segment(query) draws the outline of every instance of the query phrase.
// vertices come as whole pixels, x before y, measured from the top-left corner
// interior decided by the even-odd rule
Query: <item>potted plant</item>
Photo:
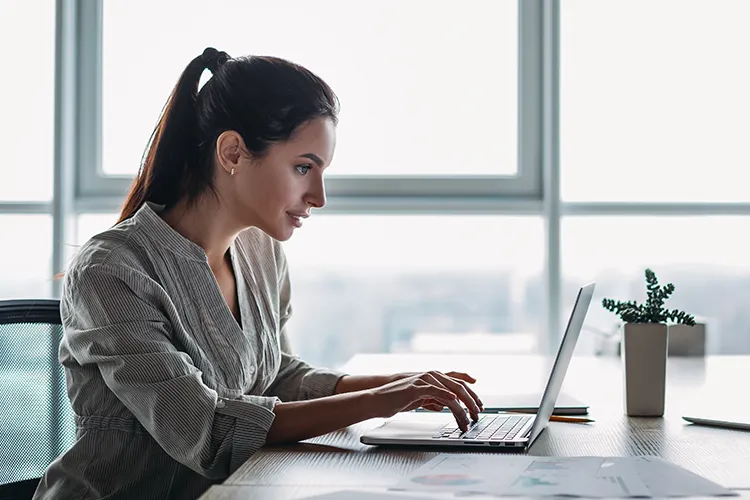
[[[663,304],[673,293],[676,287],[671,283],[661,287],[654,272],[650,269],[646,269],[645,274],[647,293],[647,300],[642,305],[635,301],[624,302],[606,298],[601,302],[604,308],[618,315],[624,323],[621,352],[624,361],[625,409],[628,416],[660,416],[664,414],[666,366],[668,351],[668,322],[674,324],[695,325],[695,318],[683,311],[666,309]]]

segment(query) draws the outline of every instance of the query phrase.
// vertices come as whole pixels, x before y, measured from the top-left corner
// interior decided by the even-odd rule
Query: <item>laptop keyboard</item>
[[[448,424],[438,431],[433,437],[433,439],[451,439],[470,440],[493,441],[506,441],[513,440],[521,430],[532,417],[526,415],[520,416],[492,415],[483,416],[475,423],[470,424],[467,432],[463,433],[456,424]]]

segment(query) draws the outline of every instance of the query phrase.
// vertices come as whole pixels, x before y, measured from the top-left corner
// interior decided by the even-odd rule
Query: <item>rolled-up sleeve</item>
[[[313,399],[332,395],[339,380],[346,374],[340,371],[324,368],[314,368],[292,353],[287,331],[287,324],[292,315],[291,298],[291,286],[288,269],[285,259],[282,261],[279,287],[280,293],[280,334],[281,361],[279,371],[274,381],[264,394],[278,397],[283,401],[296,401]]]
[[[153,280],[131,269],[100,264],[75,269],[67,276],[61,304],[64,329],[64,341],[77,364],[97,366],[106,385],[168,454],[181,463],[208,478],[223,478],[231,473],[264,444],[274,418],[273,408],[279,399],[273,397],[244,395],[237,399],[219,398],[217,392],[203,383],[201,373],[187,354],[178,350],[171,341],[172,322],[180,319],[168,317],[159,305],[169,300],[163,289]]]
[[[296,401],[313,399],[333,395],[338,382],[344,373],[324,368],[314,368],[296,356],[282,351],[280,370],[272,385],[264,393],[269,396],[275,396],[284,401]]]

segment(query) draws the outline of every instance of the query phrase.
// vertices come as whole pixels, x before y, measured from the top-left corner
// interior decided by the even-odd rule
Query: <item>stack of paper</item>
[[[412,473],[394,486],[392,490],[468,493],[509,496],[555,496],[559,495],[600,498],[605,497],[674,497],[697,496],[731,496],[737,494],[719,485],[659,458],[647,456],[631,457],[550,457],[441,454]]]

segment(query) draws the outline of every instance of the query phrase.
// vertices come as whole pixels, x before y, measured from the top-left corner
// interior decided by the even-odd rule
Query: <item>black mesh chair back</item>
[[[64,374],[58,360],[58,350],[62,335],[59,300],[0,300],[0,500],[30,499],[46,467],[58,456],[73,444],[75,433],[73,414],[66,392]]]

